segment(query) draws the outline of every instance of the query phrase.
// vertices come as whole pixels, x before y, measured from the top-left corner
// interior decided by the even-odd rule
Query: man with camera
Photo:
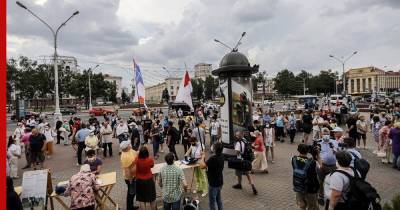
[[[336,160],[335,153],[337,152],[338,146],[338,142],[330,137],[330,132],[328,128],[323,128],[322,131],[322,139],[316,140],[314,140],[314,147],[316,147],[319,152],[319,155],[317,155],[318,159],[319,167],[318,174],[319,178],[320,186],[323,186],[324,180],[327,174],[328,174],[336,170]],[[319,191],[319,196],[318,201],[320,205],[324,205],[324,196],[323,187],[321,187]]]

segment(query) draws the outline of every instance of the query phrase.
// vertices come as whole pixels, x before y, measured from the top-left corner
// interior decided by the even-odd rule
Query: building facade
[[[162,97],[162,93],[166,86],[166,83],[164,82],[151,86],[147,87],[145,87],[145,91],[146,99],[147,103],[158,103],[160,102]]]
[[[361,68],[349,69],[346,73],[346,83],[347,89],[346,87],[348,93],[353,95],[364,94],[371,94],[375,92],[391,92],[399,90],[400,86],[400,72],[387,71],[371,66],[373,67],[365,67]]]
[[[122,77],[118,76],[113,76],[108,74],[104,74],[104,80],[107,81],[108,81],[115,84],[116,86],[117,95],[116,96],[117,98],[121,98],[122,90]]]
[[[212,64],[200,63],[199,63],[194,66],[195,78],[198,79],[202,79],[204,82],[207,76],[211,75],[212,68]]]

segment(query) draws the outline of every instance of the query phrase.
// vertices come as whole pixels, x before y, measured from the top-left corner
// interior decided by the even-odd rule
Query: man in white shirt
[[[45,124],[43,131],[43,133],[46,139],[46,148],[47,158],[51,158],[51,156],[53,153],[53,145],[54,139],[57,135],[50,127],[48,124]]]
[[[237,158],[240,159],[242,159],[242,154],[244,154],[245,150],[245,142],[243,141],[247,141],[243,138],[243,133],[240,131],[236,131],[235,134],[235,141],[236,139],[235,145],[234,147],[237,154]],[[231,186],[235,189],[242,189],[242,184],[241,186],[242,179],[242,175],[246,175],[247,178],[250,185],[251,185],[253,192],[254,195],[257,195],[258,193],[253,183],[252,182],[251,175],[250,177],[249,171],[244,171],[235,169],[235,175],[236,175],[238,180],[238,184]]]
[[[340,151],[336,153],[338,169],[334,172],[329,175],[325,178],[324,187],[324,195],[327,200],[325,209],[331,210],[338,209],[345,209],[345,199],[347,199],[347,194],[350,189],[350,180],[348,176],[354,177],[356,171],[349,167],[352,159],[351,155],[346,151]],[[357,174],[359,176],[358,171]]]
[[[116,133],[117,139],[121,134],[125,133],[129,133],[129,130],[127,126],[122,119],[121,121],[120,119],[118,126],[116,128]]]

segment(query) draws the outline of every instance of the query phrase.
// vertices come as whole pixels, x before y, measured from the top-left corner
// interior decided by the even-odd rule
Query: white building
[[[206,77],[210,75],[211,75],[212,68],[212,64],[200,63],[199,63],[194,66],[195,78],[198,79],[200,78],[201,79],[204,81],[205,81]]]
[[[165,88],[167,88],[170,98],[171,101],[174,101],[176,97],[182,78],[173,77],[169,77],[165,79],[165,81],[156,85],[145,87],[146,101],[159,102],[161,101],[162,93],[163,92]]]
[[[108,81],[115,84],[116,86],[117,95],[116,96],[117,98],[121,98],[122,90],[122,77],[118,76],[113,76],[108,74],[104,74],[104,80],[107,81]]]

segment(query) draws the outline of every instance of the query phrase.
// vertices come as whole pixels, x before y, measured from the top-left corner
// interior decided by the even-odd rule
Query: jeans
[[[168,203],[164,201],[163,202],[163,209],[166,210],[180,210],[180,200],[177,201],[172,203]]]
[[[78,146],[77,153],[78,164],[80,164],[81,166],[82,162],[82,153],[85,148],[86,147],[85,142],[78,142]]]
[[[223,187],[217,187],[209,186],[209,209],[212,210],[216,210],[215,206],[215,202],[217,204],[218,210],[224,210],[223,205],[221,197],[221,188]]]
[[[217,141],[217,137],[219,136],[216,135],[211,135],[210,142],[210,148],[211,146],[212,145]]]
[[[109,150],[109,156],[112,157],[112,143],[103,143],[103,156],[106,157],[107,157],[107,146]]]
[[[397,154],[393,154],[393,167],[397,168],[396,167],[400,170],[400,165],[397,165],[398,160],[400,157],[400,155],[399,154],[395,155]]]
[[[136,193],[136,180],[134,179],[132,180],[125,180],[125,184],[126,183],[128,188],[127,191],[127,197],[126,201],[127,201],[126,205],[126,209],[129,210],[134,210],[134,200]]]

